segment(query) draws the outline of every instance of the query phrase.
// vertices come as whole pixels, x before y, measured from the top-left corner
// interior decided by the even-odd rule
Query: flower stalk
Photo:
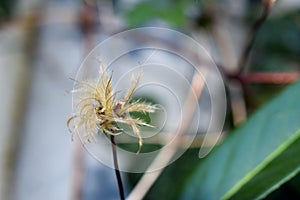
[[[119,190],[120,198],[121,200],[125,200],[124,188],[123,185],[122,180],[119,169],[117,154],[116,148],[115,137],[114,135],[110,135],[110,139],[112,144],[112,149],[114,165],[115,174],[116,176]]]

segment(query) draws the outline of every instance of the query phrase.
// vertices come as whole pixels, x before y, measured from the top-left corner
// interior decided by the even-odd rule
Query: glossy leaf
[[[300,105],[300,81],[288,88],[280,95],[262,108],[251,117],[239,128],[228,136],[223,143],[212,152],[209,156],[199,163],[196,169],[190,175],[186,182],[181,195],[181,199],[251,199],[260,198],[265,196],[277,188],[283,183],[293,177],[300,169]]]

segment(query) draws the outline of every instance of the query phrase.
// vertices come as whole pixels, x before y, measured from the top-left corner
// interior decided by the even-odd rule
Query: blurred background
[[[150,26],[171,28],[189,35],[207,49],[222,72],[226,85],[228,100],[228,105],[225,131],[230,130],[245,120],[247,116],[289,84],[298,80],[300,67],[300,0],[279,0],[269,12],[267,19],[257,31],[253,25],[262,15],[265,5],[259,0],[248,0],[240,1],[228,0],[222,1],[188,0],[166,1],[152,0],[111,0],[0,0],[0,90],[1,94],[0,113],[0,199],[33,200],[49,200],[82,199],[86,200],[103,199],[118,199],[118,191],[114,171],[93,159],[82,147],[78,140],[72,141],[66,123],[72,112],[71,96],[68,92],[72,89],[73,83],[68,77],[74,77],[84,57],[100,42],[114,34],[132,28]],[[147,199],[157,199],[161,197],[177,199],[163,191],[170,191],[167,183],[181,179],[174,180],[173,173],[179,170],[189,170],[197,158],[193,153],[199,150],[195,148],[189,150],[184,156],[168,168],[148,194]],[[296,177],[270,197],[275,199],[287,193],[300,197],[299,184],[299,177]],[[127,195],[141,174],[122,174],[124,180]],[[248,58],[242,63],[247,43],[253,48]],[[249,40],[253,34],[257,37],[253,45]],[[167,38],[159,38],[172,44],[177,42]],[[162,191],[161,186],[166,187]]]

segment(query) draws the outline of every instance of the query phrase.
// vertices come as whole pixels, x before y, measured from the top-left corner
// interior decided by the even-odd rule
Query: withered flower
[[[112,86],[112,75],[109,76],[107,72],[100,66],[99,80],[83,81],[77,81],[77,87],[71,91],[79,96],[79,100],[76,106],[78,113],[69,118],[67,122],[68,127],[70,127],[70,122],[75,121],[73,132],[81,126],[83,126],[85,134],[84,137],[87,142],[95,141],[95,134],[102,133],[109,135],[117,135],[123,133],[123,130],[119,128],[118,124],[125,124],[129,126],[138,139],[139,148],[138,153],[141,149],[142,145],[142,138],[140,133],[139,126],[145,126],[152,127],[151,125],[138,118],[131,117],[130,113],[133,112],[154,113],[158,106],[143,102],[141,99],[132,102],[132,97],[139,83],[141,75],[136,78],[132,75],[131,85],[123,99],[116,100],[116,92],[113,91]]]

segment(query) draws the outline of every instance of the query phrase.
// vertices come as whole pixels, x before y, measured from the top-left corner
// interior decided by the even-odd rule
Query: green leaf
[[[253,199],[258,197],[264,197],[272,191],[277,188],[284,182],[288,180],[296,174],[300,169],[300,156],[296,156],[299,154],[300,141],[299,132],[294,137],[287,141],[288,142],[281,146],[283,147],[278,149],[278,151],[274,153],[274,159],[266,166],[260,171],[251,178],[249,173],[249,181],[235,194],[229,199],[240,199],[241,195],[245,199]],[[284,165],[281,164],[286,162],[286,164]]]
[[[180,2],[181,3],[172,3],[165,5],[161,5],[156,2],[157,3],[151,1],[149,2],[146,1],[138,4],[132,9],[127,12],[125,16],[126,21],[128,22],[130,26],[138,26],[153,20],[157,20],[158,19],[163,20],[175,26],[180,26],[184,23],[185,19],[184,12],[184,3]]]
[[[222,144],[214,149],[210,155],[198,164],[197,168],[190,175],[186,182],[181,194],[181,199],[249,199],[262,198],[277,188],[298,173],[300,169],[300,108],[299,104],[300,94],[300,81],[283,91],[283,93],[262,108],[257,112],[245,123],[239,128],[228,136]]]

